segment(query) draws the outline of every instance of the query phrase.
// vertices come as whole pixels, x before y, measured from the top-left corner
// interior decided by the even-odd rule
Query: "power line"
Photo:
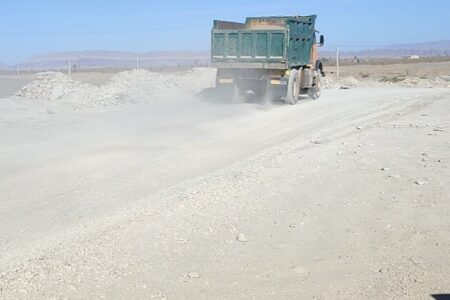
[[[198,26],[196,27],[174,27],[156,28],[142,29],[124,30],[102,31],[91,31],[69,32],[0,32],[0,36],[56,36],[85,35],[102,35],[119,34],[142,33],[161,31],[187,30],[196,29],[200,29],[211,28],[204,26]]]

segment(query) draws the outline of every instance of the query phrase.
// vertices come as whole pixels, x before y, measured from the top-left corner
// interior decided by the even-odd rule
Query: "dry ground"
[[[386,77],[391,78],[397,76],[415,76],[427,79],[430,79],[439,76],[450,78],[450,62],[441,62],[437,63],[421,63],[393,64],[389,63],[377,65],[371,64],[370,65],[362,64],[345,65],[340,67],[340,72],[341,76],[352,76],[359,79],[380,80]],[[326,70],[333,77],[336,72],[336,68],[334,65],[326,66]]]
[[[0,298],[5,299],[316,299],[431,299],[430,294],[450,293],[450,217],[450,90],[389,87],[325,91],[320,101],[304,100],[295,106],[219,103],[188,97],[173,98],[149,104],[76,111],[61,108],[54,114],[45,114],[45,107],[23,99],[19,109],[9,109],[0,120]]]

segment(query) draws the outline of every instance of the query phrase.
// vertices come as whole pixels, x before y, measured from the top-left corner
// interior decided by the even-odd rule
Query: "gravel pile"
[[[93,85],[72,80],[70,77],[59,72],[47,72],[39,73],[36,79],[24,87],[15,94],[18,96],[41,101],[46,101],[58,103],[70,103],[85,106],[108,106],[129,103],[147,103],[169,97],[190,96],[194,95],[203,89],[214,85],[215,74],[215,70],[210,68],[196,68],[188,72],[179,75],[173,74],[166,74],[156,73],[144,70],[135,70],[122,72],[116,75],[105,85],[98,87]]]
[[[37,78],[33,81],[24,87],[16,93],[17,96],[35,99],[40,100],[50,101],[54,101],[62,98],[67,95],[69,95],[81,89],[87,89],[91,86],[73,80],[69,77],[61,73],[57,72],[43,72],[37,74]]]

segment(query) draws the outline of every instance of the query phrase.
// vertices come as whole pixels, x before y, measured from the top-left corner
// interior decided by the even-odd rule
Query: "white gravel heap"
[[[18,96],[42,100],[52,101],[57,100],[80,89],[84,88],[85,84],[72,80],[71,78],[59,72],[43,72],[37,74],[37,78],[33,81],[24,87],[15,94]]]
[[[73,80],[68,76],[59,72],[45,72],[37,74],[37,78],[16,93],[17,96],[44,101],[79,104],[89,106],[107,106],[128,103],[146,103],[172,96],[191,96],[214,84],[215,70],[210,68],[196,68],[188,72],[179,75],[155,73],[145,70],[135,70],[122,72],[116,75],[106,84],[99,87],[89,84],[80,82]]]

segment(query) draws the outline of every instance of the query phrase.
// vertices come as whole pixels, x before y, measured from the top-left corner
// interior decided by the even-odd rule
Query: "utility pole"
[[[336,73],[338,77],[340,76],[340,72],[339,57],[339,45],[337,45],[336,48]]]
[[[71,67],[72,69],[71,63],[71,59],[72,58],[68,57],[68,74],[71,75]]]
[[[136,59],[136,69],[140,69],[140,63],[139,56],[137,56]]]

